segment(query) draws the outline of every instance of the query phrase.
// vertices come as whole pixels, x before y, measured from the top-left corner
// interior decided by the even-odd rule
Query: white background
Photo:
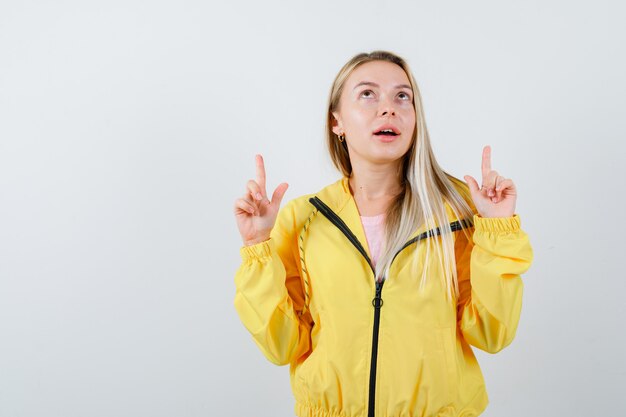
[[[386,49],[407,58],[422,91],[427,122],[437,158],[444,169],[461,179],[467,173],[479,179],[482,146],[491,144],[493,168],[516,183],[519,193],[517,211],[534,248],[535,260],[525,279],[524,307],[515,342],[495,356],[475,349],[485,377],[490,400],[485,417],[625,415],[626,371],[624,244],[624,188],[626,83],[624,7],[619,1],[431,2],[401,1],[300,2],[118,1],[2,1],[0,5],[0,417],[167,416],[293,416],[293,402],[287,369],[266,361],[239,320],[233,305],[235,272],[240,262],[240,240],[233,215],[233,204],[255,173],[254,153],[265,155],[269,194],[283,180],[291,184],[283,201],[316,191],[339,178],[323,146],[324,113],[331,81],[344,63],[358,52]]]

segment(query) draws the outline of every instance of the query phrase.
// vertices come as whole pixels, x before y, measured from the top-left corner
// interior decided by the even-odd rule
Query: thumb
[[[464,178],[468,184],[470,190],[473,195],[479,191],[479,187],[477,181],[472,177],[468,175],[465,175]]]
[[[272,198],[271,204],[274,205],[280,206],[280,204],[285,193],[289,185],[286,183],[282,183],[277,186],[277,187],[273,193]]]

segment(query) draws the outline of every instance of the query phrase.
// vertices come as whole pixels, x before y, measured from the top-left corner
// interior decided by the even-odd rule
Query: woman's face
[[[352,165],[364,160],[371,163],[386,163],[401,160],[410,147],[416,121],[412,90],[407,75],[400,66],[386,61],[371,61],[356,67],[346,81],[340,98],[339,109],[332,114],[335,118],[332,129],[336,135],[345,134],[350,158]],[[399,135],[395,136],[375,134],[381,129],[386,127],[393,129]]]

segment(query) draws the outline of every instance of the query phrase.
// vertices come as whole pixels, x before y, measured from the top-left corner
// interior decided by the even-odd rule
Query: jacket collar
[[[371,259],[371,252],[369,248],[363,226],[362,225],[359,212],[354,198],[349,187],[349,178],[344,176],[335,182],[325,187],[317,193],[315,195],[320,199],[342,219],[357,238],[368,254]],[[425,225],[422,225],[410,236],[409,240],[426,231]],[[446,208],[449,218],[451,212],[446,202]]]

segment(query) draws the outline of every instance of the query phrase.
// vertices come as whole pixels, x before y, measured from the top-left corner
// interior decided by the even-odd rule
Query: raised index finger
[[[489,145],[487,145],[483,148],[482,159],[482,170],[483,182],[491,170],[491,149]]]
[[[264,198],[266,195],[266,189],[265,191],[266,183],[266,176],[263,158],[260,154],[256,154],[256,179],[258,184],[262,191]]]

